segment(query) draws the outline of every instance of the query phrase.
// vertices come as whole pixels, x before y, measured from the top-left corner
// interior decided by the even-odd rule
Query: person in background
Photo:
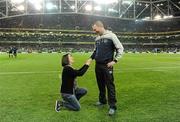
[[[15,47],[12,48],[13,54],[13,55],[16,59],[17,55],[17,50],[19,50]]]
[[[9,58],[13,58],[13,48],[11,46],[10,49],[8,53],[9,54]]]

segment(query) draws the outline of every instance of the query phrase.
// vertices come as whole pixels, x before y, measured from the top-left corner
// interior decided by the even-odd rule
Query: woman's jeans
[[[69,109],[71,110],[78,111],[79,111],[81,107],[79,102],[80,98],[87,94],[87,90],[83,88],[76,88],[75,93],[76,94],[70,94],[62,93],[62,97],[64,101],[63,102],[63,106],[64,106]]]

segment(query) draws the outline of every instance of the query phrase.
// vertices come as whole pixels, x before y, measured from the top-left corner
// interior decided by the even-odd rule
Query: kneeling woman
[[[74,61],[72,56],[70,55],[72,54],[65,54],[67,55],[63,55],[62,60],[62,64],[63,68],[62,77],[61,92],[60,90],[63,100],[64,101],[56,101],[55,109],[58,113],[62,107],[65,107],[71,110],[78,111],[80,110],[80,105],[79,101],[81,97],[85,95],[87,92],[87,90],[83,88],[78,88],[75,80],[77,76],[82,76],[87,70],[91,62],[91,59],[87,60],[83,67],[78,70],[77,70],[73,68],[72,69],[72,65]]]

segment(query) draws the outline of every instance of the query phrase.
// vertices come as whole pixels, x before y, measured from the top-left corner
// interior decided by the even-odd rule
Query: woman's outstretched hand
[[[88,59],[85,64],[88,65],[90,65],[92,61],[92,59]]]

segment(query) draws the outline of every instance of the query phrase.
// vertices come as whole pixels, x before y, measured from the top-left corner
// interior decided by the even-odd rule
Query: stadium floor
[[[87,73],[82,77],[78,78],[79,86],[88,88],[88,94],[80,101],[81,105],[81,111],[75,112],[64,109],[57,114],[54,109],[55,99],[61,99],[59,95],[60,80],[59,80],[62,67],[60,65],[60,59],[62,54],[54,53],[56,54],[19,54],[17,58],[8,58],[8,54],[0,54],[0,121],[3,122],[21,121],[32,122],[32,121],[39,122],[50,122],[48,121],[57,122],[110,122],[110,121],[117,122],[180,122],[180,54],[125,54],[121,60],[115,66],[114,71],[117,96],[117,101],[118,109],[116,115],[112,117],[107,116],[108,106],[97,108],[94,104],[98,98],[98,91],[94,71],[94,61],[91,65]],[[86,60],[92,54],[88,53],[72,53],[75,59],[74,68],[80,68]]]

